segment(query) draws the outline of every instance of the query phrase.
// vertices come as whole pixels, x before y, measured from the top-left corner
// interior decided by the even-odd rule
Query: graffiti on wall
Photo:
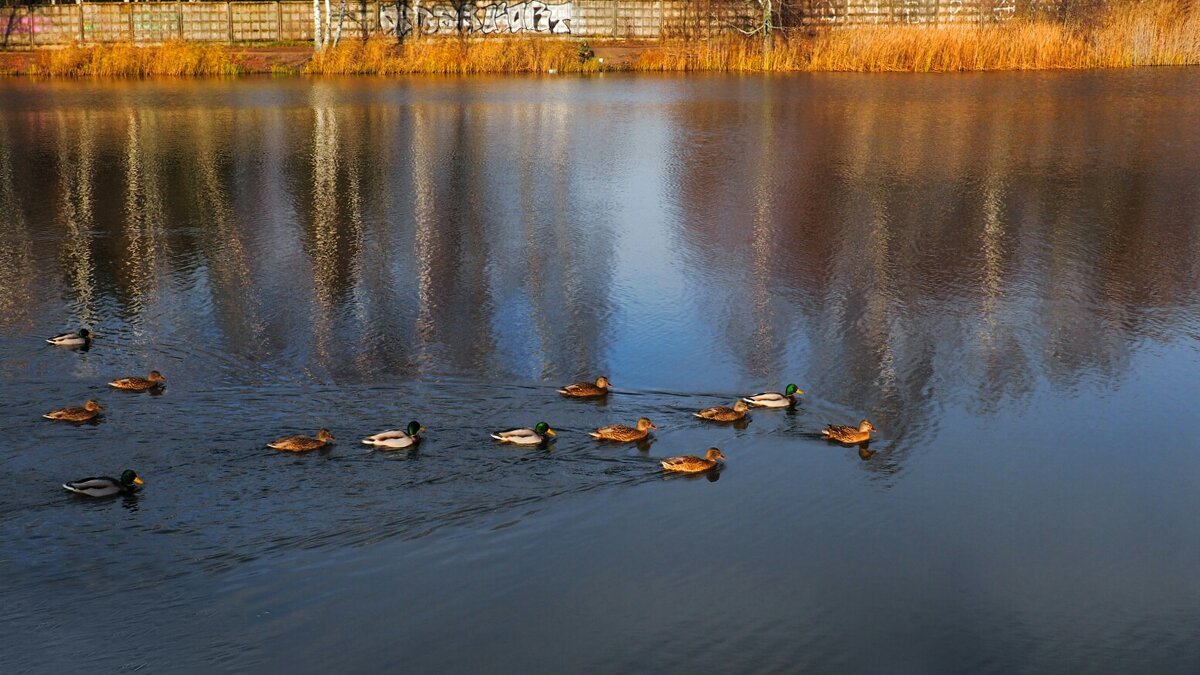
[[[530,32],[552,34],[570,34],[573,15],[573,3],[548,4],[537,0],[524,2],[480,4],[465,2],[457,6],[445,3],[432,3],[427,6],[406,4],[380,5],[380,27],[387,35],[412,35],[415,29],[420,35],[471,33],[484,34]]]

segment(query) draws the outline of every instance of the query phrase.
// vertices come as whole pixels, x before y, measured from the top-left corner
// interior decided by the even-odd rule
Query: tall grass
[[[93,46],[71,45],[63,48],[40,51],[27,70],[28,74],[37,75],[79,77],[84,76],[124,76],[129,77],[226,75],[239,73],[240,68],[232,54],[220,46],[204,43],[175,41],[152,46],[137,46],[127,43]]]
[[[308,74],[445,74],[557,72],[592,72],[602,70],[666,71],[956,71],[1050,69],[1200,64],[1200,0],[1116,0],[1097,5],[1094,13],[1065,22],[1032,15],[999,24],[928,27],[899,25],[851,27],[782,33],[768,45],[761,38],[730,34],[705,40],[667,40],[639,49],[635,58],[616,65],[589,58],[576,40],[538,37],[438,38],[412,39],[401,44],[380,35],[365,41],[347,39],[338,47],[312,57],[301,71]],[[228,47],[202,43],[174,42],[141,48],[130,44],[64,48],[39,52],[23,73],[59,76],[91,76],[224,75],[255,69],[277,73],[279,65],[247,65]]]
[[[594,59],[585,61],[580,59],[578,42],[538,38],[484,39],[480,40],[438,39],[412,40],[398,46],[393,39],[375,37],[364,41],[344,42],[334,49],[315,55],[303,71],[310,74],[460,74],[485,73],[582,72],[598,71],[601,65]]]

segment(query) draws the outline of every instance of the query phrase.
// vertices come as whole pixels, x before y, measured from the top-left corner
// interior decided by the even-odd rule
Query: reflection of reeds
[[[157,45],[141,47],[128,43],[92,46],[71,45],[63,48],[40,51],[29,69],[29,74],[57,76],[131,76],[136,77],[159,76],[229,75],[239,73],[239,67],[232,54],[218,45],[195,42],[172,41]]]

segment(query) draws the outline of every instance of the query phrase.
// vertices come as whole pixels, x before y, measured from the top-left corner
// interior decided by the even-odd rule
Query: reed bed
[[[631,60],[604,64],[579,40],[513,36],[469,39],[442,38],[409,40],[402,44],[381,36],[365,40],[347,40],[337,47],[315,55],[301,69],[294,59],[289,68],[267,62],[261,67],[236,55],[232,48],[202,43],[176,42],[143,47],[128,44],[76,46],[39,52],[31,63],[18,73],[57,76],[156,76],[223,75],[241,72],[300,72],[317,75],[378,74],[575,73],[607,70],[769,72],[810,71],[911,72],[1056,69],[1200,64],[1200,0],[1121,0],[1102,4],[1093,14],[1065,22],[1029,16],[1000,24],[929,27],[896,25],[781,32],[769,43],[758,36],[731,34],[704,40],[667,40],[640,48]]]
[[[135,77],[160,76],[204,76],[237,74],[241,70],[232,53],[219,46],[205,43],[175,41],[151,46],[137,46],[127,43],[92,46],[71,45],[63,48],[40,51],[26,72],[31,75],[78,77],[89,76],[112,76]]]
[[[540,38],[518,38],[471,40],[449,39],[416,40],[397,45],[394,40],[376,37],[363,41],[344,42],[337,47],[315,55],[303,71],[309,74],[378,74],[382,75],[411,74],[535,73],[540,72],[595,72],[601,69],[598,60],[581,58],[579,42]]]

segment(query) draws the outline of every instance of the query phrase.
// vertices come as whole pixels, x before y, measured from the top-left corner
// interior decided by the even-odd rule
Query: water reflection
[[[215,84],[211,102],[183,107],[164,105],[155,92],[92,86],[108,105],[44,115],[4,114],[0,147],[0,265],[0,320],[10,329],[112,322],[117,331],[154,321],[159,341],[188,340],[231,381],[284,372],[344,381],[435,375],[519,381],[561,379],[616,369],[632,354],[671,355],[679,351],[692,368],[651,374],[681,390],[719,378],[739,388],[798,379],[829,409],[876,417],[898,454],[935,431],[938,406],[961,395],[971,409],[986,412],[1027,396],[1041,378],[1063,391],[1123,376],[1138,339],[1171,340],[1196,301],[1197,241],[1189,218],[1198,200],[1177,160],[1198,150],[1184,114],[1145,116],[1136,98],[1116,96],[1104,106],[1083,109],[1068,96],[1028,95],[1025,106],[999,105],[994,91],[968,78],[957,83],[977,98],[934,86],[918,97],[895,87],[833,82],[816,97],[813,80],[746,80],[728,94],[692,97],[656,107],[630,104],[667,134],[667,156],[632,167],[620,158],[637,152],[636,134],[592,136],[564,100],[518,101],[478,95],[464,83],[400,85],[382,95],[361,85],[323,81],[276,92],[289,106],[261,106],[248,88]],[[636,184],[660,186],[662,221],[618,217],[612,203]],[[662,319],[660,288],[638,280],[652,270],[678,281],[692,306]],[[669,243],[661,256],[637,252],[642,231]],[[67,314],[44,292],[62,278]],[[1125,145],[1098,156],[1093,149],[1102,137]]]

